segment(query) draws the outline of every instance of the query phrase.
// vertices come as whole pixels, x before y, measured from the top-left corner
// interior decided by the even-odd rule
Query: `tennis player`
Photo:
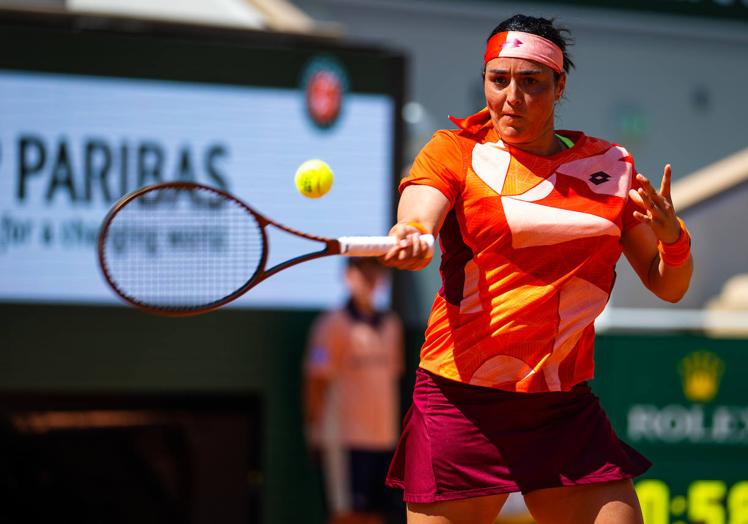
[[[531,513],[539,524],[642,523],[642,516],[631,479],[649,469],[649,461],[618,438],[586,381],[593,377],[594,320],[607,303],[615,278],[615,266],[622,252],[647,288],[665,301],[676,302],[687,292],[692,272],[689,234],[676,215],[670,196],[671,167],[666,165],[659,190],[635,170],[631,154],[622,147],[580,132],[554,129],[554,108],[563,95],[572,62],[566,52],[568,31],[556,27],[552,20],[518,15],[501,22],[488,38],[484,59],[484,86],[487,108],[465,119],[452,119],[458,129],[438,131],[418,155],[408,176],[402,180],[397,223],[389,233],[401,240],[383,259],[386,264],[403,269],[421,269],[431,260],[420,233],[439,233],[443,256],[440,268],[443,284],[434,300],[422,349],[412,402],[386,483],[403,489],[409,524],[488,524],[495,519],[510,492],[522,492]]]

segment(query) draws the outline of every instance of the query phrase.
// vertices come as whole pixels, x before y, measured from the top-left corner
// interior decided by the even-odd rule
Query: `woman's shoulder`
[[[593,192],[626,197],[632,179],[635,174],[633,157],[624,147],[604,139],[585,135],[580,132],[574,132],[561,130],[556,133],[574,142],[574,146],[562,152],[553,168],[556,172],[583,180],[589,185]]]
[[[487,141],[486,133],[474,133],[476,132],[460,129],[445,129],[436,130],[428,142],[422,150],[428,155],[442,157],[450,156],[464,158],[469,158],[470,153],[476,145]]]
[[[416,159],[416,164],[423,162],[430,163],[434,162],[443,166],[456,174],[462,172],[465,165],[465,160],[469,151],[472,147],[459,132],[459,130],[445,129],[440,129],[435,131],[430,140],[424,145]]]

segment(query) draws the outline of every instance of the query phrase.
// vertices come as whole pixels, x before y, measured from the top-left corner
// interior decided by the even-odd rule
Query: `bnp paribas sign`
[[[731,402],[720,402],[720,385],[725,374],[730,372],[722,359],[714,353],[707,350],[696,350],[683,357],[672,372],[679,375],[682,388],[682,401],[660,405],[653,403],[637,403],[629,405],[626,434],[631,443],[641,442],[725,444],[740,444],[748,446],[748,395],[742,399],[730,398]],[[730,377],[734,380],[744,380],[748,377]],[[742,403],[734,403],[741,399]]]

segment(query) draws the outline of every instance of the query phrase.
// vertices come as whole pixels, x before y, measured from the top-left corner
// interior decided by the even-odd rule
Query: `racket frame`
[[[326,256],[340,254],[341,248],[338,240],[305,233],[274,221],[263,215],[235,196],[222,189],[194,182],[184,181],[166,182],[145,186],[122,197],[109,211],[102,221],[97,242],[97,255],[100,269],[105,280],[115,293],[128,304],[146,312],[162,316],[177,317],[195,316],[215,310],[235,300],[266,279],[283,270],[300,263]],[[181,190],[198,190],[211,192],[238,205],[256,220],[261,234],[262,249],[260,260],[255,271],[243,285],[229,295],[198,308],[161,308],[142,303],[125,293],[111,277],[106,260],[106,243],[111,223],[120,211],[134,200],[151,192],[168,189]],[[266,269],[268,254],[268,239],[266,226],[271,226],[296,236],[325,244],[322,249],[297,256]]]

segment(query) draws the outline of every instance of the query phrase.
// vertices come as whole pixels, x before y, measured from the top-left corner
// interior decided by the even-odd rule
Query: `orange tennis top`
[[[594,321],[607,303],[615,278],[615,266],[622,252],[621,233],[639,223],[632,215],[635,205],[627,196],[635,174],[631,155],[623,147],[573,131],[557,131],[575,145],[550,157],[532,155],[502,142],[493,127],[487,109],[462,120],[453,119],[460,129],[438,131],[418,155],[408,176],[400,182],[400,190],[417,183],[437,188],[450,200],[451,208],[440,231],[442,286],[434,300],[420,357],[420,366],[437,375],[470,384],[522,392],[564,391],[594,375],[593,345]]]

